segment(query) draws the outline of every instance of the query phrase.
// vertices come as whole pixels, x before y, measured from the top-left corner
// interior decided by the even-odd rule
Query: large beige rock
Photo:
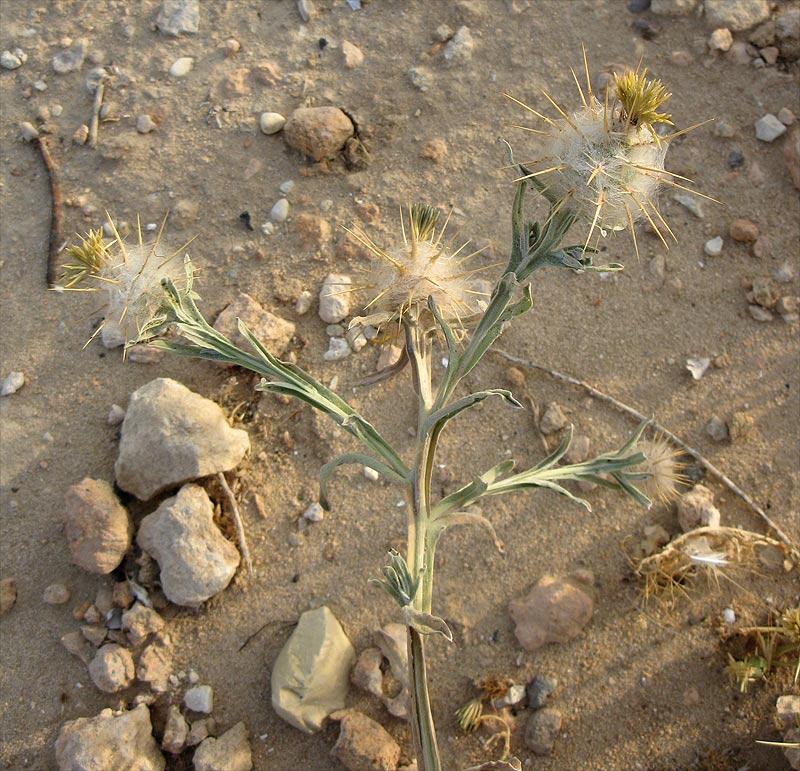
[[[72,561],[81,568],[92,573],[108,574],[120,564],[131,543],[133,527],[127,510],[122,506],[109,483],[105,481],[87,478],[69,488],[66,495],[62,517],[65,537]]]
[[[247,729],[243,722],[239,722],[225,733],[217,738],[210,737],[203,740],[195,752],[193,759],[194,771],[249,771],[253,768],[252,755]]]
[[[337,107],[322,107],[298,108],[291,113],[284,127],[284,134],[287,144],[315,161],[320,161],[332,158],[342,149],[346,142],[354,133],[354,127],[348,116]]]
[[[167,378],[159,378],[144,385],[133,393],[122,425],[119,455],[115,465],[118,486],[141,500],[148,500],[161,492],[184,483],[236,467],[251,446],[246,431],[230,428],[222,410],[217,404],[191,391],[182,384]]]
[[[141,704],[132,710],[114,714],[111,709],[105,709],[93,718],[81,718],[66,722],[61,729],[55,745],[56,760],[59,771],[164,771],[165,761],[152,734],[150,715],[147,706]]]
[[[400,757],[400,747],[393,737],[378,723],[360,712],[353,710],[345,710],[334,714],[332,718],[340,720],[340,733],[336,744],[330,753],[349,771],[395,771]]]
[[[320,730],[322,722],[328,715],[344,707],[350,669],[355,659],[355,650],[331,610],[324,606],[301,614],[297,626],[275,661],[271,677],[272,704],[277,714],[292,725],[308,734]]]

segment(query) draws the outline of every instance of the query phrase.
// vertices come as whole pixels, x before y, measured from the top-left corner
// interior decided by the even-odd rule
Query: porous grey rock
[[[106,693],[114,693],[123,689],[130,685],[134,678],[135,670],[133,659],[130,652],[126,648],[114,643],[100,647],[88,667],[91,678],[97,688]]]
[[[524,740],[525,746],[538,755],[548,755],[552,749],[562,725],[562,715],[559,710],[551,708],[543,708],[531,714],[526,725]]]
[[[20,390],[25,384],[25,374],[21,371],[12,371],[3,379],[2,386],[0,386],[0,396],[8,396],[13,394]]]
[[[70,597],[70,593],[68,589],[65,585],[56,583],[47,586],[44,591],[43,596],[43,600],[46,604],[53,605],[60,605],[66,603]]]
[[[220,406],[171,379],[159,378],[144,385],[133,393],[122,425],[119,455],[115,465],[117,484],[141,500],[148,500],[160,492],[192,480],[236,467],[251,446],[246,431],[230,428]]]
[[[288,145],[316,162],[333,158],[353,135],[355,130],[351,121],[339,108],[323,107],[299,108],[293,111],[283,128],[284,137]]]
[[[166,763],[153,736],[149,710],[146,705],[141,704],[132,710],[115,713],[110,709],[104,709],[95,717],[78,719],[66,722],[61,728],[55,744],[56,761],[59,771],[139,771],[163,771]]]
[[[70,487],[65,497],[62,519],[65,537],[72,561],[81,568],[92,573],[108,574],[120,564],[131,542],[133,527],[128,513],[118,500],[110,484],[102,480],[87,478]]]
[[[177,705],[171,704],[168,710],[161,746],[163,750],[175,754],[179,754],[185,747],[189,729],[188,723],[186,721]]]
[[[52,60],[52,67],[56,73],[63,74],[78,70],[82,65],[86,55],[86,41],[79,40],[57,54]]]
[[[726,27],[733,31],[744,31],[752,28],[769,18],[770,14],[770,5],[768,0],[705,0],[704,7],[708,23],[714,27]]]
[[[161,33],[176,37],[183,33],[196,34],[199,28],[199,0],[164,0],[156,21],[156,25]]]
[[[196,771],[249,771],[253,768],[252,755],[247,729],[243,722],[239,722],[226,732],[217,738],[209,737],[201,742],[193,757],[193,764]]]
[[[330,754],[350,771],[396,771],[400,755],[400,747],[391,735],[378,723],[357,710],[343,710],[332,715],[333,719],[340,720],[340,733],[336,744]]]
[[[347,291],[352,284],[352,280],[349,276],[341,274],[329,274],[324,280],[319,295],[319,315],[321,320],[329,324],[334,324],[343,320],[350,313],[350,300],[351,294]]]
[[[121,618],[122,629],[126,632],[128,639],[133,646],[137,646],[144,642],[150,635],[160,632],[165,627],[165,622],[155,610],[144,605],[137,601],[131,608],[123,612]]]
[[[218,315],[213,328],[227,336],[237,347],[250,351],[252,347],[238,328],[237,319],[241,320],[259,341],[274,355],[281,357],[295,333],[295,324],[280,317],[266,310],[248,294],[241,293]]]
[[[557,678],[544,675],[537,675],[526,685],[526,692],[528,707],[532,709],[538,709],[544,706],[547,699],[554,691],[558,687],[558,682]]]
[[[706,432],[710,438],[717,442],[721,442],[728,438],[728,429],[726,423],[718,415],[712,415],[705,427]]]
[[[197,685],[187,690],[184,696],[184,703],[188,710],[205,714],[210,714],[213,710],[213,690],[211,686],[207,685]]]
[[[567,578],[544,575],[525,597],[511,602],[509,608],[510,614],[516,625],[515,634],[521,645],[527,650],[531,651],[551,642],[561,643],[566,642],[578,635],[591,618],[594,605],[592,596],[588,592],[586,577],[582,575]]]
[[[348,675],[355,658],[355,651],[338,621],[328,607],[324,606],[302,614],[294,631],[276,659],[271,676],[272,705],[278,715],[295,727],[307,733],[319,732],[323,720],[332,713],[344,707],[348,686]]]
[[[702,526],[715,528],[720,526],[720,512],[714,505],[712,491],[703,485],[698,484],[679,498],[676,506],[678,522],[684,533]]]
[[[540,429],[543,434],[548,435],[557,432],[566,426],[568,421],[561,408],[556,402],[551,402],[546,408],[540,422]]]
[[[165,499],[154,513],[143,518],[137,537],[137,544],[159,563],[161,584],[165,595],[173,603],[189,607],[198,607],[201,603],[225,589],[235,573],[240,561],[239,553],[235,546],[223,536],[213,520],[213,506],[204,489],[196,485],[184,485],[176,496]]]
[[[468,26],[461,26],[449,41],[445,44],[443,52],[445,60],[448,66],[459,66],[468,62],[472,57],[475,43]]]
[[[422,66],[416,66],[410,68],[406,73],[409,80],[414,87],[423,92],[428,91],[433,86],[434,80],[433,75],[430,70]]]

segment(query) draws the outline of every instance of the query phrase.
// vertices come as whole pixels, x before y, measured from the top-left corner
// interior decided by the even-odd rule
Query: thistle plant
[[[557,448],[530,468],[517,471],[511,459],[495,464],[451,493],[438,497],[430,485],[438,445],[446,427],[461,413],[494,396],[513,409],[523,408],[510,391],[498,388],[469,392],[463,382],[509,325],[533,306],[529,281],[534,271],[550,266],[582,273],[620,271],[621,263],[595,265],[592,239],[610,230],[631,229],[639,217],[664,223],[653,202],[657,185],[673,176],[662,167],[669,139],[656,130],[670,119],[660,108],[668,96],[663,86],[638,70],[621,76],[602,102],[593,96],[587,72],[587,94],[578,85],[583,105],[571,116],[547,96],[560,117],[551,119],[527,106],[549,126],[542,157],[550,166],[532,171],[532,163],[513,164],[518,172],[511,212],[511,237],[508,259],[487,293],[476,287],[465,246],[451,250],[437,211],[426,204],[409,205],[397,247],[379,247],[363,230],[350,231],[380,262],[371,276],[371,298],[355,323],[371,324],[398,339],[403,351],[401,363],[410,369],[416,407],[416,444],[411,457],[404,457],[349,403],[296,364],[279,360],[239,321],[239,329],[250,347],[243,351],[205,321],[192,288],[193,269],[187,257],[180,283],[173,276],[163,276],[161,302],[147,321],[138,325],[138,340],[174,353],[237,365],[262,376],[257,390],[293,396],[326,414],[361,443],[362,449],[332,459],[321,468],[319,503],[329,509],[328,480],[337,467],[351,463],[369,467],[403,490],[408,518],[407,553],[391,552],[382,577],[373,579],[396,603],[408,633],[413,742],[420,771],[435,771],[441,768],[429,693],[425,654],[426,638],[434,633],[453,641],[447,623],[434,613],[434,571],[436,546],[447,527],[472,524],[485,528],[499,550],[503,548],[490,521],[478,507],[486,498],[529,489],[549,490],[589,509],[589,503],[570,490],[568,483],[584,481],[620,491],[645,506],[674,488],[675,475],[670,453],[644,439],[645,423],[620,447],[580,463],[562,464],[573,434],[570,428]],[[531,187],[550,203],[549,214],[542,223],[525,220],[525,198]],[[568,233],[575,226],[589,226],[574,244],[568,241]],[[445,371],[434,376],[434,365],[445,352]],[[68,280],[81,280],[79,265],[68,272]],[[88,260],[87,274],[103,272]],[[106,247],[96,249],[99,264],[103,262]],[[169,330],[178,337],[161,338]]]

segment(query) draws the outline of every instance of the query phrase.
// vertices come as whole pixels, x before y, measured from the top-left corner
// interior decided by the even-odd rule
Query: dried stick
[[[528,360],[522,359],[495,348],[494,353],[513,363],[544,372],[553,378],[582,388],[596,398],[610,404],[619,410],[642,421],[648,421],[652,427],[704,466],[708,472],[739,497],[774,531],[777,536],[789,549],[795,559],[800,558],[800,552],[790,539],[754,500],[696,450],[688,445],[667,429],[636,410],[582,381]]]
[[[87,143],[90,148],[95,148],[97,143],[97,137],[100,119],[100,112],[102,107],[105,84],[105,78],[104,77],[99,80],[95,90],[92,115],[89,128],[88,141]]]
[[[227,482],[223,473],[218,471],[217,479],[225,494],[228,500],[232,513],[237,533],[237,537],[244,561],[249,575],[253,575],[253,569],[242,521],[234,495]]]
[[[40,135],[34,142],[38,147],[47,172],[51,195],[51,213],[47,270],[46,278],[49,287],[54,288],[57,282],[57,265],[60,248],[59,241],[63,223],[63,207],[60,189],[58,182],[56,165],[50,153],[46,139]]]

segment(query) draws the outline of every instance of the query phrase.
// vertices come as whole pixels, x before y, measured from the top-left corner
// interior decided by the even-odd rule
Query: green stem
[[[412,729],[419,771],[441,771],[442,766],[439,757],[436,735],[429,699],[423,637],[413,628],[408,626],[408,647],[410,678],[412,693]]]

